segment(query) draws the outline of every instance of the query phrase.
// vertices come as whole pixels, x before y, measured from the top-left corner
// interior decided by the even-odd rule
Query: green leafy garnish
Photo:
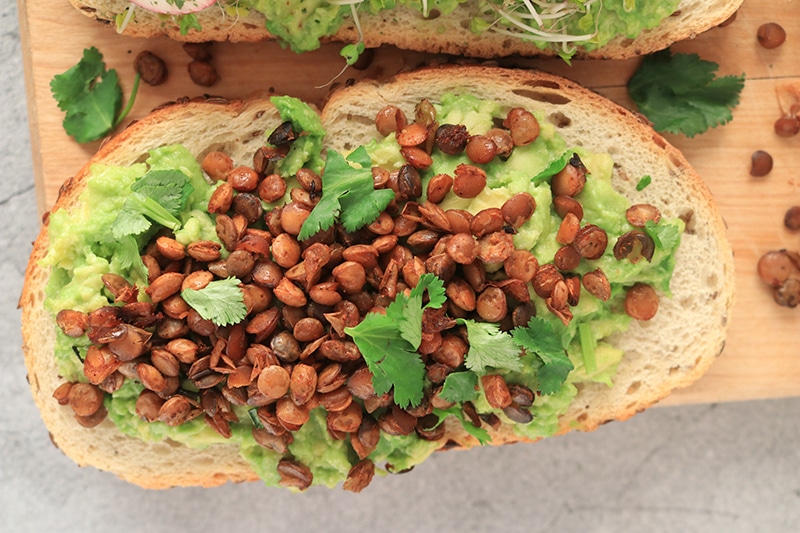
[[[467,319],[458,319],[458,323],[467,326],[469,349],[465,357],[465,364],[468,369],[481,374],[488,366],[496,369],[521,370],[522,366],[519,347],[515,343],[511,336],[501,330],[498,324],[479,322]]]
[[[67,112],[63,122],[64,130],[79,143],[87,143],[101,138],[114,129],[128,115],[136,96],[140,78],[137,73],[128,104],[121,112],[122,93],[117,72],[113,69],[106,70],[102,55],[94,46],[84,50],[82,58],[77,64],[61,74],[54,76],[50,84],[51,90],[60,110]]]
[[[416,286],[411,292],[404,307],[403,314],[397,317],[399,329],[402,337],[410,343],[415,350],[419,348],[422,338],[422,331],[421,327],[424,309],[429,308],[439,309],[446,301],[444,284],[442,280],[433,274],[426,274],[421,276]],[[423,306],[422,301],[423,295],[426,288],[429,295],[429,303]]]
[[[476,388],[478,383],[478,376],[473,372],[467,371],[461,372],[452,372],[446,378],[439,396],[445,400],[451,402],[459,402],[472,401],[477,397],[478,393]]]
[[[435,427],[442,423],[447,416],[451,415],[458,419],[466,432],[476,438],[480,445],[485,445],[491,442],[491,438],[489,434],[485,429],[477,427],[469,420],[465,416],[460,406],[457,405],[447,409],[434,409],[433,414],[439,417],[439,422]]]
[[[126,200],[111,227],[113,236],[118,239],[128,235],[138,235],[149,229],[153,221],[174,231],[180,228],[181,222],[178,218],[193,190],[188,177],[179,170],[152,170],[134,182],[131,187],[132,193]]]
[[[200,23],[195,14],[191,13],[182,15],[178,18],[178,22],[181,35],[187,35],[189,31],[193,29],[198,31],[202,31],[202,27]]]
[[[298,239],[303,240],[331,227],[338,217],[345,230],[352,232],[374,221],[378,216],[395,197],[391,189],[374,189],[371,160],[365,148],[359,147],[345,159],[337,151],[329,150],[322,180],[322,197],[302,226]],[[348,161],[356,165],[356,167],[351,166]]]
[[[563,337],[554,330],[550,323],[540,318],[533,317],[526,327],[517,327],[512,332],[513,340],[530,354],[535,354],[541,364],[537,371],[540,393],[547,395],[557,392],[563,384],[569,373],[574,367],[566,353]]]
[[[646,233],[652,238],[656,246],[661,248],[670,250],[676,248],[680,241],[681,228],[675,224],[661,222],[657,224],[652,221],[647,221],[644,228]]]
[[[416,351],[421,340],[423,311],[426,307],[437,308],[445,302],[443,282],[432,274],[424,274],[416,287],[407,298],[404,294],[398,294],[395,300],[386,309],[386,314],[371,313],[366,315],[360,324],[354,327],[345,328],[345,333],[352,337],[373,375],[373,386],[378,396],[393,389],[395,403],[402,408],[419,405],[423,397],[425,365],[420,356]],[[422,306],[422,296],[424,290],[428,291],[429,303]]]
[[[640,110],[652,123],[656,130],[682,134],[692,137],[709,129],[728,122],[732,119],[731,110],[738,105],[745,79],[744,75],[717,78],[715,74],[719,67],[717,63],[701,60],[697,54],[673,54],[667,49],[647,56],[629,81],[628,86],[629,94]]]
[[[651,183],[652,179],[650,175],[644,175],[639,181],[636,186],[636,191],[641,191],[645,189]]]
[[[565,168],[574,154],[574,150],[567,150],[559,157],[548,164],[548,166],[531,179],[532,183],[536,183],[547,179],[557,174]]]
[[[233,325],[243,320],[247,313],[242,291],[239,287],[239,280],[233,276],[223,280],[213,281],[201,290],[187,289],[181,291],[181,295],[188,305],[196,310],[203,319],[210,320],[218,326]]]
[[[340,55],[345,59],[348,66],[354,65],[358,60],[360,56],[365,50],[365,43],[362,41],[358,41],[360,42],[349,44],[344,46],[340,52]]]
[[[115,248],[112,261],[115,262],[120,269],[130,270],[132,275],[137,276],[141,279],[147,279],[147,271],[141,258],[141,253],[138,241],[133,235],[127,235],[120,238],[115,238]]]

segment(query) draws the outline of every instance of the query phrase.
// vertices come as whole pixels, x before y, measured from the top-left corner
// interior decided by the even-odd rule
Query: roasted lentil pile
[[[437,124],[433,106],[423,100],[410,123],[401,110],[390,105],[378,114],[375,127],[384,135],[395,134],[406,162],[397,172],[373,168],[374,188],[392,188],[396,199],[371,224],[352,233],[337,225],[302,242],[296,236],[323,193],[321,176],[304,167],[294,176],[300,186],[289,191],[290,202],[266,211],[264,205],[285,198],[288,181],[272,170],[298,136],[288,121],[277,128],[255,156],[252,166],[235,166],[226,153],[210,152],[201,161],[204,172],[219,184],[208,203],[208,212],[215,215],[217,239],[182,244],[164,230],[145,248],[142,259],[148,273],[148,286],[142,290],[115,273],[103,275],[103,284],[116,301],[87,314],[67,309],[58,313],[57,324],[70,337],[88,336],[91,343],[82,365],[87,383],[65,383],[53,394],[60,403],[71,405],[79,422],[90,428],[105,419],[104,396],[118,390],[127,378],[145,386],[135,405],[139,418],[177,426],[201,416],[220,436],[231,437],[231,424],[239,421],[233,406],[247,406],[255,412],[252,433],[257,444],[285,455],[278,465],[282,485],[304,489],[313,482],[311,469],[292,458],[288,447],[315,407],[325,408],[329,435],[349,442],[359,459],[343,484],[346,490],[359,491],[369,484],[376,467],[369,458],[383,432],[392,435],[417,434],[421,439],[443,440],[445,427],[431,411],[454,406],[439,396],[446,375],[462,367],[470,344],[457,317],[501,324],[503,330],[526,325],[537,309],[532,299],[541,298],[549,311],[566,324],[573,318],[570,309],[584,296],[607,301],[611,293],[609,281],[600,268],[581,276],[573,272],[584,259],[598,259],[610,245],[605,230],[583,222],[583,209],[576,197],[586,181],[586,169],[577,154],[552,180],[554,207],[562,221],[555,237],[561,246],[552,263],[541,264],[530,251],[514,248],[513,235],[537,210],[533,196],[523,191],[501,205],[475,213],[439,207],[448,192],[467,199],[478,195],[486,185],[486,174],[479,166],[536,140],[540,128],[535,116],[522,109],[511,109],[502,126],[472,137],[462,125]],[[376,395],[370,372],[356,345],[343,331],[358,324],[367,313],[381,313],[400,293],[409,291],[425,273],[433,273],[445,283],[447,302],[441,309],[425,309],[419,353],[426,366],[426,386],[421,404],[403,409],[394,403],[391,393]],[[180,296],[185,288],[201,290],[214,280],[237,277],[247,312],[245,320],[224,328],[203,317]],[[489,374],[480,378],[488,403],[518,423],[528,423],[536,393],[523,385],[507,383],[500,374]],[[655,244],[643,230],[625,233],[612,247],[617,260],[651,259]],[[629,290],[624,309],[636,319],[647,320],[657,312],[658,298],[652,287],[638,283]],[[420,171],[430,166],[433,150],[455,155],[464,152],[474,164],[459,165],[454,176],[439,174],[429,180],[424,196]],[[625,213],[629,222],[638,228],[661,217],[656,207],[639,203]],[[496,416],[480,416],[468,401],[462,411],[475,426],[500,424]],[[487,273],[487,265],[503,266]]]

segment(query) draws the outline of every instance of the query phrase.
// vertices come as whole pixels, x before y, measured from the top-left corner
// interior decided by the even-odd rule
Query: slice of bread
[[[556,55],[555,49],[543,50],[526,41],[491,31],[475,34],[470,28],[470,21],[478,14],[478,1],[469,0],[450,13],[425,19],[419,10],[401,6],[375,14],[359,11],[359,21],[366,47],[375,47],[385,44],[416,51],[488,58],[512,56]],[[599,49],[587,53],[579,51],[578,57],[622,59],[654,52],[665,48],[675,42],[691,38],[722,23],[736,11],[744,0],[683,0],[673,14],[665,19],[655,28],[644,31],[633,39],[620,35]],[[274,38],[266,28],[264,16],[252,9],[236,19],[216,5],[196,14],[203,31],[191,31],[182,36],[177,25],[161,18],[157,14],[137,8],[135,18],[125,26],[124,34],[137,37],[150,37],[166,35],[175,40],[195,42],[210,41],[257,41]],[[127,0],[69,0],[83,13],[102,22],[113,24],[117,15],[123,12],[131,3]],[[358,31],[351,17],[347,16],[342,27],[324,41],[353,42],[358,41]]]
[[[442,67],[398,75],[393,82],[383,84],[363,82],[334,94],[322,110],[328,145],[338,150],[347,150],[366,143],[378,136],[375,128],[367,127],[381,107],[390,103],[399,106],[412,116],[415,105],[423,96],[435,101],[447,92],[466,92],[513,107],[541,109],[570,145],[582,146],[591,151],[611,154],[615,162],[613,180],[615,189],[636,203],[650,203],[658,207],[664,216],[681,218],[687,222],[677,257],[677,264],[671,285],[672,299],[662,299],[657,317],[647,322],[637,322],[613,343],[627,352],[611,389],[598,385],[584,386],[566,418],[580,422],[583,429],[591,429],[608,420],[626,418],[647,407],[674,389],[688,385],[700,376],[722,350],[733,291],[732,252],[725,236],[725,227],[708,189],[679,151],[653,130],[645,119],[570,81],[540,72],[473,67],[463,68]],[[652,183],[640,192],[635,188],[642,175],[652,176]]]
[[[378,110],[389,103],[402,107],[410,117],[422,97],[435,102],[444,92],[466,92],[499,102],[505,107],[520,106],[541,111],[557,128],[568,144],[611,154],[614,160],[613,184],[618,191],[637,203],[647,202],[657,206],[666,217],[681,217],[686,223],[671,285],[672,298],[661,298],[658,315],[648,322],[634,322],[628,331],[612,340],[625,354],[611,388],[600,384],[583,385],[561,421],[561,433],[575,429],[592,430],[609,420],[623,420],[648,407],[677,388],[684,387],[699,378],[723,348],[728,317],[733,301],[733,262],[722,219],[706,186],[679,152],[654,131],[640,117],[567,80],[539,72],[503,70],[487,67],[452,66],[427,69],[401,75],[386,84],[363,82],[332,94],[322,113],[328,147],[345,152],[377,136],[373,120]],[[239,455],[237,445],[215,444],[197,451],[168,440],[161,442],[145,442],[122,435],[108,419],[90,430],[77,424],[71,410],[53,400],[53,392],[62,382],[53,357],[55,321],[43,306],[49,271],[38,264],[49,246],[46,222],[32,253],[21,298],[24,351],[33,396],[56,445],[79,464],[105,469],[146,488],[160,488],[177,485],[215,485],[230,481],[255,480],[256,475]],[[250,164],[255,150],[263,144],[263,133],[272,131],[281,121],[268,99],[246,101],[180,102],[158,110],[111,138],[82,170],[64,185],[54,210],[74,208],[94,163],[126,165],[143,160],[149,148],[180,142],[199,158],[211,150],[224,150],[238,164]],[[469,447],[478,443],[450,416],[441,445]],[[491,431],[493,445],[522,440],[509,425]],[[637,181],[644,174],[652,177],[651,185],[637,192]]]

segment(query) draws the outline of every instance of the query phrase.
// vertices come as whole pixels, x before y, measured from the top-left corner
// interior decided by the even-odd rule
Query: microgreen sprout
[[[129,23],[133,18],[135,12],[136,6],[135,4],[131,3],[126,10],[124,16],[121,21],[117,25],[117,33],[123,33]]]
[[[345,64],[339,73],[334,76],[330,81],[323,85],[314,87],[318,89],[326,87],[330,85],[337,79],[342,76],[347,69],[358,61],[358,59],[365,49],[365,45],[363,36],[363,32],[357,12],[357,6],[365,0],[330,0],[330,3],[336,5],[349,5],[352,17],[358,36],[357,42],[349,44],[343,47],[340,54],[345,60]]]
[[[562,56],[569,57],[576,51],[575,43],[588,41],[596,37],[599,14],[603,7],[602,0],[589,0],[582,4],[577,4],[568,0],[557,2],[551,2],[544,0],[514,0],[505,2],[500,6],[490,5],[499,18],[489,27],[490,31],[517,37],[530,37],[538,41],[552,43]],[[582,16],[589,12],[596,3],[599,8],[594,16],[595,24],[595,31],[587,34],[572,34],[567,32],[567,23],[576,16]],[[506,28],[499,27],[500,21],[504,21],[510,26]]]

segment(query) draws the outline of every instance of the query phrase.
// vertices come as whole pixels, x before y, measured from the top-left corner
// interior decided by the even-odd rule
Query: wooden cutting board
[[[733,23],[674,46],[674,51],[699,53],[701,57],[721,64],[720,74],[747,74],[746,85],[732,123],[691,139],[680,136],[669,136],[706,180],[716,198],[729,227],[729,236],[735,252],[737,297],[726,348],[709,372],[695,385],[672,395],[664,404],[712,402],[800,396],[800,309],[779,308],[754,272],[758,258],[768,250],[784,248],[800,250],[800,233],[787,231],[782,223],[785,210],[800,203],[800,178],[795,167],[800,161],[800,135],[783,139],[773,133],[773,122],[783,113],[776,92],[777,85],[800,82],[800,2],[789,0],[747,0]],[[82,165],[100,144],[78,145],[61,128],[62,116],[50,94],[49,80],[78,62],[85,47],[96,46],[104,56],[108,67],[117,68],[125,92],[129,91],[133,81],[133,60],[140,51],[148,49],[166,60],[170,75],[166,83],[156,88],[143,85],[129,119],[136,119],[160,104],[183,96],[195,96],[206,93],[236,98],[262,91],[289,94],[318,103],[330,90],[325,86],[343,67],[337,44],[298,57],[274,43],[243,44],[215,43],[214,61],[222,80],[209,90],[192,84],[186,70],[189,59],[179,44],[165,39],[139,40],[118,36],[113,29],[92,21],[73,9],[66,0],[18,0],[26,79],[34,168],[40,210],[44,213],[56,200],[60,184]],[[624,86],[640,61],[575,61],[571,67],[556,59],[520,60],[501,60],[504,65],[537,68],[567,76],[632,109]],[[387,47],[376,50],[370,66],[364,70],[349,69],[337,82],[353,78],[384,78],[398,71],[441,59],[436,56],[405,52]],[[789,35],[785,45],[769,51],[756,44],[756,31],[759,24],[772,21],[781,23]],[[757,179],[749,176],[750,156],[757,148],[770,152],[776,164],[768,177]]]

